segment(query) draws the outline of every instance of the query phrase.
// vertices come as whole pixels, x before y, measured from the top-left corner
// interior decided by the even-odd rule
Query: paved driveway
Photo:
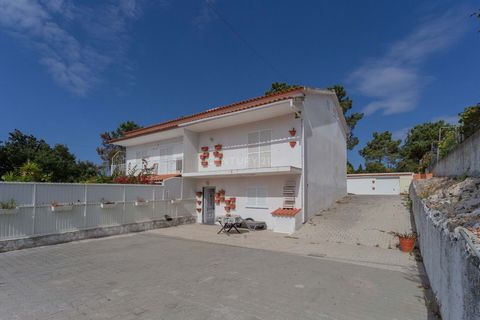
[[[0,254],[0,319],[44,320],[63,319],[326,319],[427,319],[428,315],[414,264],[400,265],[398,270],[389,264],[382,264],[378,254],[376,262],[363,263],[354,257],[342,260],[303,252],[291,243],[304,240],[263,232],[233,236],[215,234],[217,227],[190,225],[188,226],[24,250]],[[162,233],[170,232],[185,233],[191,230],[200,230],[211,235],[211,239],[220,239],[227,243],[232,239],[238,241],[232,245],[168,236]],[[252,237],[258,242],[260,236],[274,243],[283,238],[285,247],[290,242],[290,248],[264,249],[248,247]],[[338,246],[363,248],[361,252],[369,247],[344,244],[334,244]],[[371,249],[394,253],[398,251],[372,247]],[[239,245],[246,240],[247,246]]]

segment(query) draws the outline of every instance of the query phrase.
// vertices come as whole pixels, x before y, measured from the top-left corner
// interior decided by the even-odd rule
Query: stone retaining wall
[[[433,169],[434,176],[460,176],[464,175],[471,176],[480,176],[480,130],[479,130],[456,147],[446,156],[437,163]]]
[[[107,227],[100,227],[92,229],[82,230],[70,232],[25,238],[0,241],[0,252],[3,252],[34,247],[57,244],[92,238],[97,238],[128,233],[137,232],[192,223],[196,223],[196,218],[192,216],[188,216],[186,217],[182,217],[174,218],[170,221],[162,220],[158,220]]]
[[[454,233],[445,228],[444,221],[440,212],[427,207],[424,202],[416,193],[415,182],[410,189],[410,197],[412,201],[416,230],[419,236],[418,240],[425,267],[429,278],[430,284],[439,304],[443,320],[480,319],[480,259],[475,255],[465,239],[459,233],[457,228]]]

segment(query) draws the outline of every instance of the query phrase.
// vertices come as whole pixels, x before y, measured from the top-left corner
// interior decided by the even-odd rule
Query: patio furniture
[[[219,234],[223,232],[228,233],[233,229],[235,229],[238,233],[242,233],[238,230],[237,226],[240,226],[243,220],[242,219],[239,215],[227,215],[223,216],[220,216],[217,220],[221,226],[221,228],[218,232],[217,234]]]
[[[243,219],[243,220],[240,227],[248,229],[249,231],[266,230],[267,228],[266,222],[262,221],[255,221],[254,219],[250,218],[245,218],[247,219]]]

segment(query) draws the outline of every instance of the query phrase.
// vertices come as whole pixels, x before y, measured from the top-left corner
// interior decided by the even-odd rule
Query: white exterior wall
[[[244,169],[248,168],[248,134],[252,132],[263,130],[271,129],[271,163],[270,167],[287,166],[302,167],[301,154],[301,121],[300,119],[294,119],[294,113],[288,115],[251,123],[200,133],[199,138],[198,154],[196,156],[197,164],[199,172],[236,169]],[[215,144],[222,144],[222,150],[223,156],[222,165],[218,167],[213,163],[215,159],[212,153]],[[203,152],[199,149],[203,146],[209,146],[210,154],[208,167],[203,169],[199,155]],[[295,128],[297,132],[294,138],[290,137],[289,130]],[[295,139],[297,143],[293,149],[288,142]]]
[[[296,207],[301,207],[301,200],[300,175],[281,175],[277,176],[247,177],[207,179],[201,179],[197,180],[197,191],[202,191],[205,186],[214,186],[216,191],[223,189],[226,191],[225,198],[236,197],[236,209],[229,212],[232,214],[237,214],[244,218],[252,218],[259,221],[265,221],[269,230],[273,230],[275,225],[274,218],[271,213],[275,210],[283,207],[283,187],[285,183],[290,180],[295,180],[297,185],[296,202]],[[247,206],[247,188],[255,186],[266,187],[267,191],[266,208],[252,208]],[[225,204],[220,204],[215,207],[215,216],[218,217],[227,214],[224,208]],[[198,213],[197,222],[202,223],[202,213]],[[302,215],[299,212],[297,216]]]
[[[141,158],[136,157],[138,153],[146,154],[148,165],[149,168],[155,163],[159,163],[158,174],[175,173],[174,160],[183,158],[183,138],[181,137],[160,141],[153,143],[146,144],[128,147],[126,149],[126,163],[127,173],[137,165],[137,174],[142,169],[141,162]],[[160,150],[165,148],[169,150],[167,156],[160,156]],[[163,165],[164,161],[170,161],[170,169],[167,166]],[[172,165],[174,170],[171,170]]]
[[[304,211],[304,221],[318,212],[322,209],[330,206],[337,200],[345,196],[347,192],[346,177],[346,164],[347,158],[346,139],[346,135],[339,120],[340,115],[336,111],[334,98],[325,95],[307,94],[304,101],[303,112],[303,122],[305,133],[305,143],[304,162],[305,182],[304,186],[305,190],[306,200],[303,207]]]

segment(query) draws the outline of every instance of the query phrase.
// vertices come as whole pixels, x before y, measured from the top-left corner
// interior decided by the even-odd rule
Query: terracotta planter
[[[202,201],[197,200],[197,204],[200,205],[202,204]]]
[[[201,147],[201,150],[205,152],[208,152],[209,151],[209,147],[208,146],[205,146]]]
[[[289,132],[292,137],[296,135],[296,131],[294,127],[293,129],[289,130]]]
[[[216,166],[218,167],[222,165],[222,160],[216,160],[214,161]]]
[[[293,148],[296,146],[296,141],[290,141],[289,143],[292,149]]]
[[[230,205],[231,201],[230,199],[225,199],[225,201],[224,201],[226,205]]]
[[[221,144],[217,144],[216,146],[215,144],[215,150],[218,151],[222,150],[222,145]]]
[[[208,161],[202,161],[201,163],[203,167],[208,167]]]
[[[219,199],[222,203],[223,202],[225,201],[225,197],[224,196],[220,196]]]
[[[224,195],[225,194],[225,190],[223,189],[221,189],[217,192],[221,195]]]
[[[200,158],[202,161],[206,159],[207,158],[204,154],[200,154]]]
[[[201,208],[197,208],[196,210],[199,214],[202,210]]]
[[[406,252],[409,253],[413,251],[415,243],[415,239],[408,238],[404,238],[400,237],[399,239],[400,245],[400,249],[402,252]]]
[[[230,203],[229,207],[233,210],[237,209],[236,208],[236,204],[234,203]]]
[[[198,192],[196,192],[196,196],[199,197],[200,197],[204,194],[200,191]]]
[[[203,154],[202,155],[206,158],[210,157],[209,156],[209,152],[203,152]]]
[[[223,157],[223,153],[218,153],[217,157],[218,159],[222,159]]]
[[[236,201],[236,197],[230,197],[230,201],[231,203],[235,203]]]

